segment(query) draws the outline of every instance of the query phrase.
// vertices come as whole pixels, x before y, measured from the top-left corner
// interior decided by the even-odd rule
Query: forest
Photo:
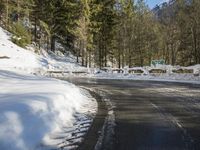
[[[0,26],[12,33],[12,41],[20,46],[25,47],[30,44],[33,44],[38,48],[38,54],[41,48],[47,51],[55,51],[57,43],[61,44],[65,49],[63,53],[70,52],[77,57],[77,62],[83,66],[104,68],[102,67],[113,67],[122,68],[126,66],[130,67],[139,66],[146,66],[151,65],[151,61],[163,59],[166,64],[173,65],[190,66],[188,65],[200,64],[200,0],[171,0],[152,9],[148,7],[144,0],[58,0],[0,0]]]

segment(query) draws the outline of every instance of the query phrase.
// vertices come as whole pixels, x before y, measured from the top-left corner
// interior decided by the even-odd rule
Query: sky
[[[157,5],[155,4],[159,4],[168,0],[146,0],[148,5],[149,5],[150,8],[154,8],[153,7]]]

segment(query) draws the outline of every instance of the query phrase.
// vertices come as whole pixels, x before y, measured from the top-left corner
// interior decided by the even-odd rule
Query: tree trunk
[[[51,37],[51,51],[54,52],[55,52],[55,36],[53,34]]]
[[[19,16],[20,13],[19,8],[20,10],[19,6],[20,8],[19,1],[20,0],[17,0],[17,22],[19,22],[19,18],[20,14]]]
[[[121,66],[121,51],[119,47],[118,56],[118,67],[120,70]]]
[[[192,30],[193,46],[194,56],[195,61],[194,59],[194,61],[197,65],[198,62],[198,57],[197,48],[197,44],[196,31],[195,27],[193,27]]]
[[[7,30],[9,26],[9,11],[8,0],[6,0],[6,26]]]
[[[82,58],[82,66],[87,66],[87,55],[86,46],[86,42],[84,41],[82,41],[81,44]]]
[[[46,40],[46,45],[47,43],[46,49],[48,53],[49,50],[49,37],[47,35]]]
[[[102,44],[103,43],[99,42],[99,47],[98,45],[99,49],[99,66],[101,70],[102,68]]]
[[[171,44],[171,64],[174,65],[175,65],[175,49],[173,44]]]
[[[79,63],[79,59],[80,51],[80,39],[77,44],[77,48],[78,47],[76,51],[76,62]]]
[[[132,55],[131,55],[131,49],[129,44],[129,56],[128,56],[128,59],[129,59],[128,65],[129,64],[129,68],[131,68],[132,67]],[[130,44],[130,43],[129,43]]]
[[[37,18],[35,14],[34,18],[35,16],[34,21],[34,42],[37,43]]]
[[[107,67],[107,46],[105,44],[104,53],[104,66]]]
[[[89,66],[91,69],[92,64],[91,55],[91,49],[89,52]]]
[[[85,56],[86,61],[84,62],[86,62],[85,67],[88,67],[88,53],[85,47],[86,58]]]
[[[78,53],[76,57],[76,62],[79,63],[79,58]]]

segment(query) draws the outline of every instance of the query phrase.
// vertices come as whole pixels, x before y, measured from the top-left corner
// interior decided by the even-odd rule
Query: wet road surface
[[[117,80],[83,79],[66,79],[77,85],[103,91],[115,106],[114,110],[116,121],[114,140],[114,145],[111,147],[108,146],[101,149],[105,150],[178,150],[200,150],[200,85],[178,83],[143,81]]]

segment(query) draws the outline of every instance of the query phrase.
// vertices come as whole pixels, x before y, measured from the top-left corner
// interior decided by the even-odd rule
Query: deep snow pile
[[[72,126],[76,119],[75,116],[76,113],[81,113],[83,105],[87,104],[88,109],[89,108],[93,107],[94,111],[96,107],[96,102],[90,99],[79,89],[70,83],[58,80],[38,77],[29,75],[13,73],[14,72],[4,71],[0,70],[0,84],[1,82],[0,91],[0,149],[5,150],[22,150],[39,149],[42,142],[46,145],[51,144],[51,139],[49,135],[55,133],[62,132],[63,127],[68,127]]]

